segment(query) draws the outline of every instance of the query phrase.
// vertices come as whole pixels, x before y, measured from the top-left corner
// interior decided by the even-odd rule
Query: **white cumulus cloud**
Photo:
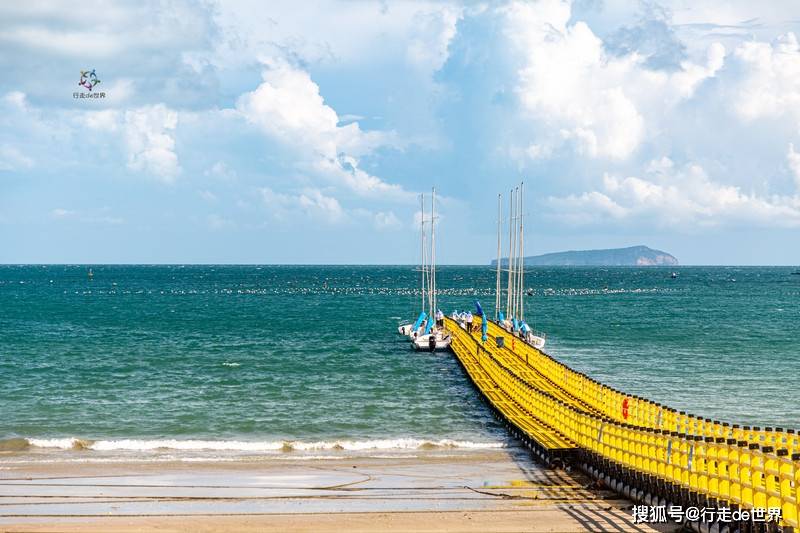
[[[441,4],[429,10],[421,10],[414,15],[406,52],[409,61],[428,72],[435,72],[444,64],[448,57],[448,48],[451,41],[456,34],[457,24],[462,15],[463,9],[453,5]]]
[[[306,168],[316,170],[319,174],[335,183],[343,185],[359,195],[370,196],[382,196],[397,199],[406,199],[411,196],[399,186],[388,183],[359,168],[359,156],[369,153],[379,146],[390,143],[392,137],[382,132],[367,132],[362,130],[357,121],[340,126],[340,119],[335,110],[325,103],[318,86],[306,71],[298,68],[281,59],[270,59],[264,61],[263,81],[256,90],[242,95],[237,102],[237,110],[247,121],[256,125],[270,137],[281,142],[301,155]]]
[[[651,162],[643,178],[633,176],[622,178],[605,173],[601,189],[562,197],[550,197],[548,201],[556,216],[568,222],[578,224],[590,224],[619,221],[635,222],[641,225],[687,229],[744,224],[766,227],[800,227],[800,196],[776,195],[760,195],[744,192],[738,187],[721,183],[710,178],[704,169],[695,163],[678,168],[667,157]]]
[[[634,52],[619,57],[607,53],[603,42],[584,21],[571,22],[571,3],[560,0],[542,0],[528,3],[513,3],[503,9],[507,36],[512,45],[512,51],[520,60],[516,90],[520,103],[534,126],[540,126],[539,136],[524,153],[533,158],[543,158],[553,151],[551,146],[565,140],[573,142],[579,152],[588,156],[621,160],[631,157],[668,108],[693,95],[700,83],[713,76],[724,65],[725,49],[720,43],[713,43],[708,49],[704,63],[683,62],[678,70],[672,73],[650,69],[646,64],[646,58]]]
[[[734,52],[742,70],[739,78],[733,81],[734,104],[736,112],[743,118],[749,120],[766,117],[780,117],[787,113],[796,120],[800,120],[800,45],[794,33],[789,32],[777,38],[773,43],[754,41],[742,43]]]

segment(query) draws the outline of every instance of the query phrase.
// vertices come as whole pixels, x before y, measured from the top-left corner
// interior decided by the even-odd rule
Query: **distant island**
[[[672,254],[641,245],[624,248],[598,250],[570,251],[551,253],[535,256],[529,256],[524,258],[525,265],[536,266],[666,266],[679,265],[678,261]],[[507,258],[502,258],[501,266],[506,266],[508,262]],[[496,267],[497,261],[492,260],[491,264]]]

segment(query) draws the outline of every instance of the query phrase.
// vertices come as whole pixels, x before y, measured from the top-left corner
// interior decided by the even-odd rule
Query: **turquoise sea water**
[[[397,324],[419,312],[418,275],[411,266],[92,266],[93,280],[87,277],[89,266],[0,266],[0,443],[23,437],[38,447],[69,448],[80,438],[97,451],[212,448],[219,451],[282,452],[290,442],[296,450],[377,449],[413,449],[435,446],[492,446],[506,439],[450,354],[413,353],[395,332]],[[525,301],[531,323],[548,334],[548,349],[554,356],[612,386],[705,416],[738,422],[800,428],[800,278],[789,268],[531,268],[525,282],[535,293]],[[437,276],[442,310],[468,309],[476,298],[493,313],[494,272],[488,267],[441,267]]]

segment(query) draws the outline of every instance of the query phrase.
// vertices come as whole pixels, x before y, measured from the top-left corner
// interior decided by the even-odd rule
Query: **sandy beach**
[[[474,452],[428,452],[396,457],[336,457],[323,459],[271,458],[267,460],[130,462],[66,461],[46,462],[8,454],[0,460],[0,531],[118,531],[447,531],[654,531],[631,523],[631,502],[590,486],[591,481],[580,473],[544,469],[532,461],[523,449],[508,449]]]

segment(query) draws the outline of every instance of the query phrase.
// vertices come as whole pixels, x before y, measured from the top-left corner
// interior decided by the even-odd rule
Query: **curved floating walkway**
[[[754,531],[800,531],[797,508],[800,501],[800,441],[796,432],[779,428],[742,426],[695,416],[606,386],[572,369],[510,334],[493,322],[489,322],[489,341],[482,343],[478,334],[469,333],[448,317],[445,324],[453,336],[452,349],[474,385],[513,434],[522,440],[540,459],[549,464],[571,461],[622,494],[649,505],[741,510],[780,509],[780,524],[755,521],[703,523],[703,530]],[[494,337],[505,337],[504,347],[498,347]]]

